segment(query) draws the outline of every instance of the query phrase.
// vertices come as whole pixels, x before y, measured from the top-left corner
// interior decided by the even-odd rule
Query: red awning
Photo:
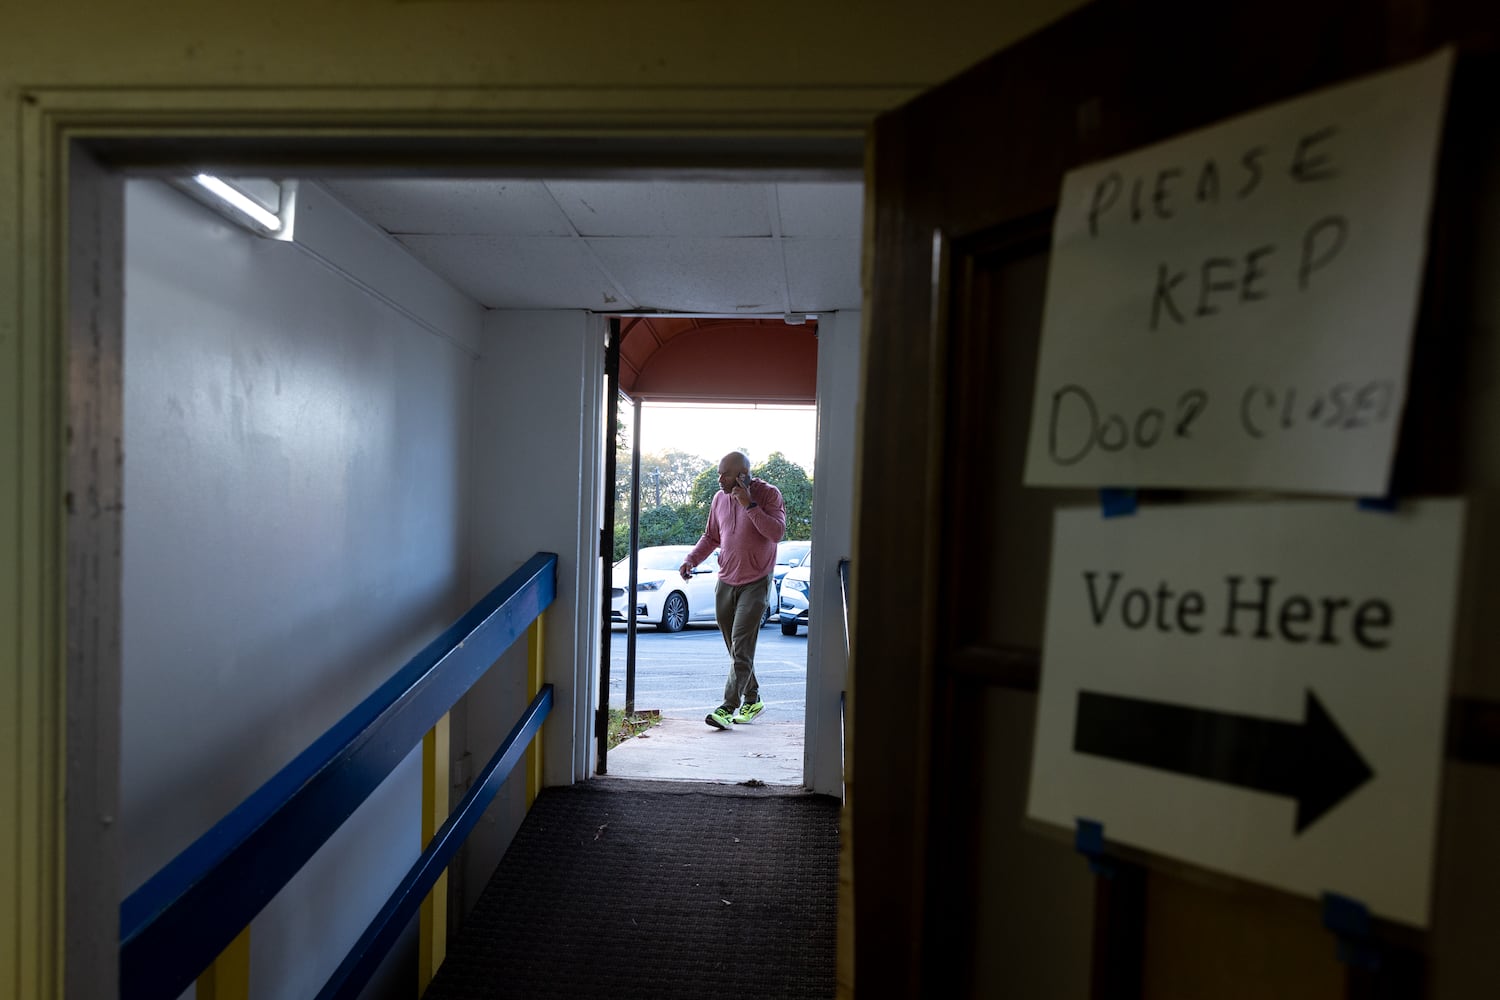
[[[815,320],[792,326],[780,320],[622,317],[620,388],[632,398],[645,401],[813,404],[816,399],[817,342]]]

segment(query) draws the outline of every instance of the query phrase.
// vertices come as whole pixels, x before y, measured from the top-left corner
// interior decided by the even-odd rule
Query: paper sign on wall
[[[1451,637],[1463,516],[1461,501],[1430,501],[1405,506],[1395,515],[1357,512],[1348,503],[1308,501],[1293,503],[1146,507],[1130,518],[1102,519],[1094,508],[1056,514],[1039,707],[1028,806],[1029,816],[1071,828],[1079,817],[1102,822],[1105,838],[1314,897],[1331,890],[1363,901],[1377,914],[1423,927],[1428,921]]]
[[[1025,477],[1027,485],[1246,488],[1366,495],[1386,493],[1405,394],[1411,337],[1418,305],[1437,150],[1452,56],[1445,51],[1425,61],[1245,115],[1066,175],[1055,223]]]

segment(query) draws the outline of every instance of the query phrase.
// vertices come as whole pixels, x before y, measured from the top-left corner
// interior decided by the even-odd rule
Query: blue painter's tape
[[[1104,846],[1103,839],[1103,828],[1101,823],[1088,819],[1080,818],[1076,820],[1075,837],[1075,848],[1078,852],[1087,856],[1095,856],[1103,853]]]
[[[1335,933],[1356,936],[1368,936],[1370,929],[1370,915],[1367,905],[1355,899],[1330,892],[1325,892],[1322,898],[1323,906],[1322,916],[1324,927]]]
[[[1323,907],[1322,916],[1324,926],[1335,935],[1337,943],[1336,955],[1340,961],[1354,968],[1372,972],[1378,970],[1382,964],[1379,947],[1371,938],[1371,918],[1367,905],[1360,901],[1331,892],[1325,892],[1322,898]]]
[[[1377,512],[1392,513],[1396,512],[1398,508],[1398,500],[1393,494],[1382,497],[1362,497],[1357,500],[1357,506],[1360,510]]]
[[[1083,818],[1077,818],[1075,829],[1075,849],[1087,858],[1092,873],[1111,879],[1114,874],[1114,867],[1104,856],[1103,823]]]
[[[1099,490],[1103,518],[1108,518],[1134,515],[1137,510],[1137,491],[1133,488],[1114,488],[1106,487]]]

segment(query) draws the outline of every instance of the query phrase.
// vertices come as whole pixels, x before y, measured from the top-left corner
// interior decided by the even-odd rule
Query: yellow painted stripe
[[[197,1000],[248,1000],[250,993],[250,929],[248,925],[197,979]]]
[[[450,718],[446,713],[423,738],[423,768],[421,849],[425,849],[449,814]],[[447,939],[447,873],[443,872],[421,905],[420,914],[418,995],[424,993],[445,958]]]
[[[535,697],[542,687],[544,679],[544,615],[539,615],[528,628],[528,683],[527,692],[528,702]],[[542,788],[543,749],[542,742],[546,723],[529,744],[526,754],[526,807],[528,812]]]

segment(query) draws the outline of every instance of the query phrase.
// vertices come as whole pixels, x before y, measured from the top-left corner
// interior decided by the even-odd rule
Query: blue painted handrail
[[[121,904],[120,993],[125,1000],[170,1000],[180,995],[247,925],[517,638],[555,598],[557,556],[540,552],[487,595],[347,715],[132,894]]]
[[[355,1000],[403,932],[518,762],[553,706],[553,686],[544,685],[448,820],[445,822],[319,994],[316,1000]]]

